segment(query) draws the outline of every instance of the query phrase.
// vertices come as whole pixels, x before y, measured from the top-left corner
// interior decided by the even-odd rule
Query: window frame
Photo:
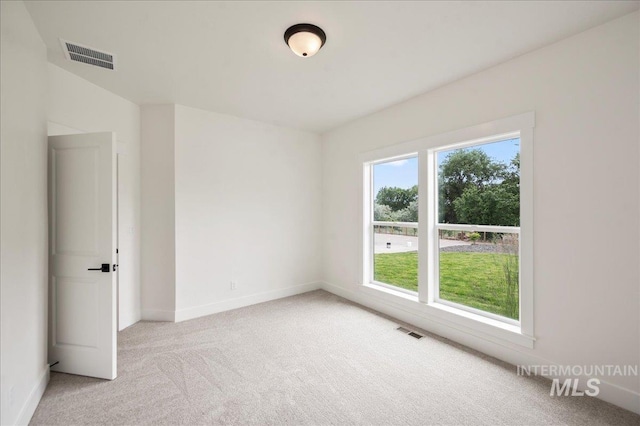
[[[439,214],[438,193],[438,174],[437,155],[442,152],[458,149],[471,148],[516,138],[520,139],[520,131],[509,133],[463,142],[427,150],[421,151],[423,160],[428,162],[426,179],[433,185],[432,191],[428,191],[427,208],[434,213],[429,218],[428,227],[435,227],[428,233],[433,236],[429,241],[430,245],[428,255],[433,257],[429,264],[433,266],[428,270],[428,282],[433,284],[433,299],[427,298],[427,303],[437,303],[446,305],[510,324],[520,326],[520,321],[489,312],[444,299],[440,298],[440,282],[439,265],[440,251],[438,233],[441,229],[471,232],[486,232],[509,233],[517,234],[520,239],[520,226],[502,226],[467,224],[443,224],[438,221]],[[518,252],[520,259],[520,244],[518,244]]]
[[[402,155],[366,162],[363,169],[365,183],[363,192],[364,198],[363,242],[364,246],[362,259],[363,273],[362,282],[380,286],[395,291],[407,294],[410,296],[416,296],[416,292],[412,291],[374,280],[374,263],[375,248],[374,225],[384,224],[389,226],[414,227],[418,228],[417,223],[409,222],[395,222],[375,221],[374,216],[374,204],[373,200],[374,194],[374,166],[380,164],[407,159],[417,158],[419,162],[418,152],[413,152]]]
[[[359,160],[363,171],[362,210],[361,290],[395,304],[400,304],[415,310],[417,314],[433,318],[458,329],[463,328],[472,334],[488,335],[532,348],[535,341],[533,323],[533,131],[535,124],[535,112],[529,112],[449,132],[401,143],[361,154]],[[437,224],[437,174],[436,154],[441,151],[474,146],[513,138],[520,137],[520,227],[447,224]],[[515,232],[519,233],[520,320],[518,321],[445,300],[439,298],[437,267],[439,249],[437,233],[441,225],[447,228],[465,228],[498,232]],[[418,205],[419,209],[418,232],[418,246],[422,253],[418,258],[418,294],[373,280],[374,255],[373,180],[373,165],[408,158],[418,156]]]

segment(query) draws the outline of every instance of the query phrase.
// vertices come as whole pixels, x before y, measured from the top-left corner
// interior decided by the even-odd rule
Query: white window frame
[[[364,256],[366,260],[367,276],[370,283],[396,291],[402,292],[414,297],[417,293],[413,291],[378,281],[375,281],[374,276],[375,236],[374,225],[385,226],[392,226],[418,229],[418,222],[397,222],[375,221],[373,209],[374,204],[373,199],[374,192],[373,187],[374,182],[373,175],[374,166],[390,162],[416,158],[418,160],[418,153],[416,152],[384,160],[369,162],[365,167],[365,171],[369,184],[368,192],[369,196],[369,207],[366,213],[367,219],[365,222],[369,224],[364,234],[370,239],[366,242],[368,249],[368,255]]]
[[[531,348],[535,342],[533,323],[533,131],[535,124],[535,114],[531,112],[497,120],[458,130],[390,146],[362,154],[359,158],[363,173],[362,208],[362,258],[361,290],[397,306],[456,329],[484,337],[495,338]],[[437,224],[437,204],[436,153],[440,151],[479,145],[513,138],[520,137],[520,227]],[[438,244],[437,231],[442,227],[449,229],[472,230],[492,232],[519,232],[520,321],[513,320],[438,298]],[[373,269],[374,243],[373,225],[377,223],[373,219],[373,165],[413,157],[418,154],[419,196],[418,246],[421,253],[418,258],[418,294],[373,280]]]
[[[520,139],[520,131],[508,134],[504,134],[482,139],[478,141],[467,141],[421,152],[421,160],[427,163],[427,181],[434,184],[432,188],[428,186],[428,210],[434,213],[428,217],[430,222],[426,225],[430,228],[429,234],[433,237],[428,241],[431,245],[428,255],[433,257],[429,264],[434,266],[428,269],[428,282],[433,284],[433,296],[431,300],[427,294],[428,303],[437,303],[446,305],[510,324],[519,326],[521,321],[509,318],[440,298],[439,293],[440,276],[439,271],[439,256],[440,252],[438,230],[452,230],[468,232],[484,232],[513,233],[520,236],[520,227],[510,226],[493,226],[469,224],[442,224],[438,223],[439,212],[437,187],[438,175],[437,155],[442,152],[458,149],[469,148],[516,138]]]

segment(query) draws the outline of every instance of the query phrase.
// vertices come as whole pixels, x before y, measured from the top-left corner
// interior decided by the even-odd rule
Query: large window
[[[531,212],[532,178],[531,174],[533,113],[530,113],[384,149],[363,155],[364,175],[363,285],[373,289],[378,288],[391,295],[395,292],[406,300],[414,300],[438,317],[458,316],[467,321],[476,321],[528,336],[532,343],[532,216]]]

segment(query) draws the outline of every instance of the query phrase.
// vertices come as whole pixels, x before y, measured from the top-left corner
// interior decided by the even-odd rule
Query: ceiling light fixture
[[[314,25],[306,23],[300,23],[292,26],[285,31],[284,35],[284,39],[287,44],[295,54],[301,57],[310,57],[316,54],[325,43],[326,39],[326,34],[322,29]]]

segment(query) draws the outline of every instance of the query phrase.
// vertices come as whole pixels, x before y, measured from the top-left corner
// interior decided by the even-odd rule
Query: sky
[[[378,191],[384,186],[391,187],[409,188],[418,184],[418,158],[413,158],[374,165],[374,192],[377,196]],[[508,164],[515,155],[520,149],[519,142],[519,138],[506,140],[464,149],[480,149],[485,152],[488,156],[495,160]],[[438,164],[440,165],[451,151],[438,152]]]

